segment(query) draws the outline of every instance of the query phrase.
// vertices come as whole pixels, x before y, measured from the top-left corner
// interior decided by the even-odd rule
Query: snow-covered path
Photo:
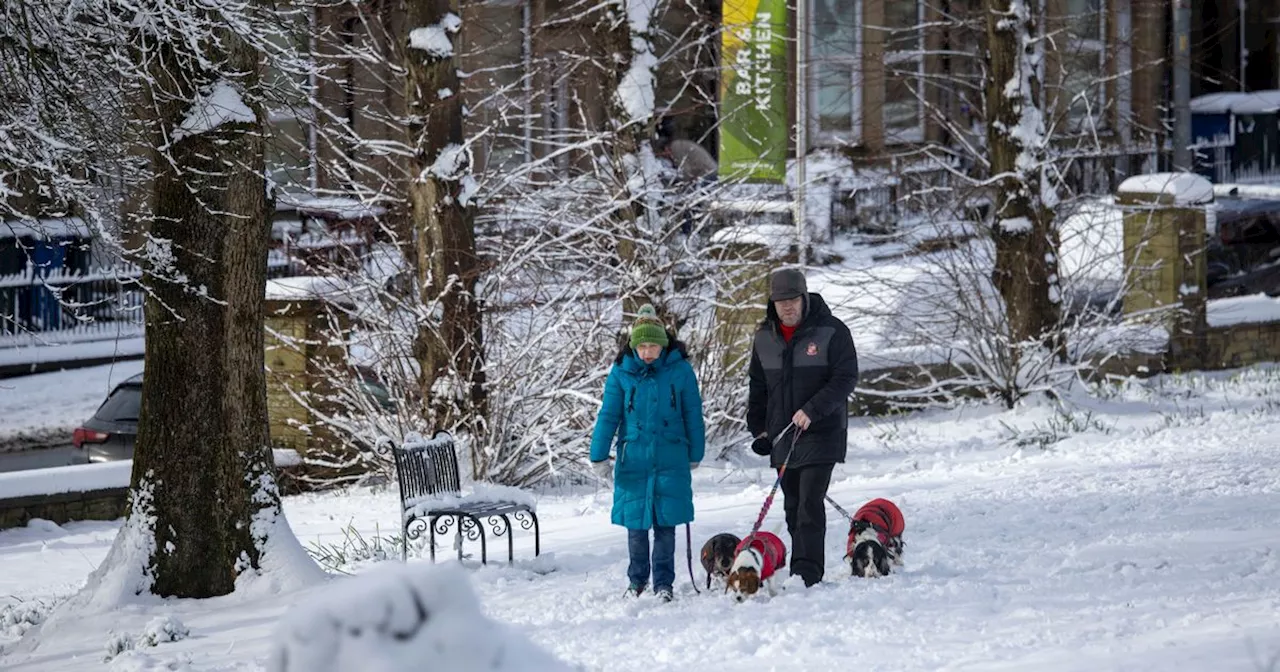
[[[695,595],[689,585],[680,531],[676,603],[624,599],[625,535],[608,524],[610,495],[588,489],[545,495],[540,501],[544,557],[533,562],[527,537],[517,537],[517,568],[493,565],[470,572],[486,613],[511,625],[560,658],[592,670],[1094,670],[1271,670],[1280,651],[1280,387],[1280,369],[1266,368],[1206,376],[1170,377],[1129,385],[1104,400],[1083,397],[1064,415],[1046,403],[1012,411],[976,406],[891,420],[854,420],[848,463],[838,468],[831,493],[847,509],[878,495],[898,501],[907,519],[906,567],[882,580],[849,579],[839,560],[845,521],[829,513],[827,584],[810,591],[790,581],[781,596],[736,605],[719,593]],[[299,596],[131,606],[107,620],[90,620],[76,637],[62,634],[43,643],[34,655],[0,658],[3,670],[100,670],[109,629],[137,631],[156,613],[176,613],[191,630],[192,638],[158,646],[139,658],[116,658],[109,669],[257,670],[267,651],[276,619]],[[69,594],[105,553],[116,527],[108,522],[0,531],[0,605],[21,599],[33,604]],[[391,534],[397,517],[394,492],[365,490],[288,498],[285,509],[303,544],[341,545],[348,523],[367,538]],[[698,512],[693,549],[713,533],[748,529],[773,479],[755,464],[743,470],[719,464],[695,472]],[[779,524],[782,508],[777,503],[765,526]],[[0,611],[0,642],[7,635]]]

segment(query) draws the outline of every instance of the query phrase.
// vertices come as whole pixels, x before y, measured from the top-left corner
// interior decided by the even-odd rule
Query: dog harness
[[[853,554],[859,527],[858,522],[864,523],[875,531],[881,544],[888,552],[895,554],[901,546],[901,536],[905,529],[905,522],[901,512],[895,504],[887,499],[877,498],[863,505],[853,516],[847,543],[846,556]]]
[[[761,580],[768,579],[778,570],[786,566],[786,549],[784,544],[778,536],[769,532],[757,532],[740,541],[734,553],[735,557],[749,547],[753,548],[761,554],[762,564],[760,575]]]

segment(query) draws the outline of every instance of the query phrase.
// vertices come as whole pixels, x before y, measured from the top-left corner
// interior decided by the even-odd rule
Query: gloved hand
[[[756,454],[762,456],[768,456],[772,451],[772,444],[766,436],[761,436],[754,440],[751,446],[751,450]]]
[[[591,465],[593,472],[602,480],[607,480],[612,476],[613,472],[612,464],[610,460],[606,459],[598,462],[592,462]]]
[[[690,469],[691,471],[696,469],[700,466],[700,462],[690,462]]]

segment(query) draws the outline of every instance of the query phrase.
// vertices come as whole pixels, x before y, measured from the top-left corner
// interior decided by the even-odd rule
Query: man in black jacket
[[[801,576],[806,586],[812,586],[824,578],[825,500],[834,465],[845,460],[847,447],[848,401],[858,379],[857,353],[848,327],[833,315],[820,295],[808,292],[805,278],[799,270],[783,269],[772,273],[766,318],[755,335],[749,373],[750,379],[747,425],[754,439],[752,450],[760,455],[769,455],[774,469],[787,465],[782,480],[786,521],[792,542],[790,565],[792,574]],[[801,433],[791,449],[797,431]]]

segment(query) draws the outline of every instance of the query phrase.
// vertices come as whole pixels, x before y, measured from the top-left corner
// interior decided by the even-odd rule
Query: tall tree
[[[419,367],[419,386],[428,423],[437,428],[476,426],[487,416],[481,308],[475,292],[481,269],[475,246],[473,198],[476,190],[470,147],[463,141],[462,102],[454,44],[462,23],[458,0],[410,0],[407,7],[408,47],[405,51],[407,131],[413,158],[408,188],[420,301],[429,308],[427,320],[420,320],[413,348]]]
[[[147,329],[145,375],[133,475],[134,489],[148,496],[136,500],[130,517],[151,527],[152,592],[164,596],[205,597],[230,593],[240,573],[263,565],[264,520],[274,520],[280,512],[269,448],[263,355],[263,305],[269,225],[263,155],[263,111],[259,102],[260,54],[214,12],[201,12],[185,17],[201,41],[194,50],[172,35],[139,34],[133,56],[146,77],[141,93],[151,116],[152,207],[146,219],[147,253],[144,257],[144,282],[151,290],[144,311]]]
[[[595,30],[608,65],[612,66],[605,81],[607,87],[609,132],[614,136],[608,146],[612,174],[607,182],[616,185],[615,224],[618,230],[618,254],[625,263],[628,299],[623,310],[632,314],[642,302],[651,302],[665,309],[664,290],[656,281],[655,266],[662,263],[663,246],[659,244],[662,233],[659,214],[652,195],[659,189],[655,155],[649,141],[655,129],[655,71],[658,63],[653,37],[653,27],[659,15],[659,0],[616,0],[605,6]]]
[[[986,0],[986,25],[990,72],[986,79],[987,131],[995,221],[992,230],[996,253],[992,279],[1003,300],[1011,345],[1016,348],[1043,343],[1058,322],[1057,249],[1052,209],[1056,204],[1056,196],[1045,175],[1047,139],[1044,117],[1042,75],[1044,60],[1043,37],[1036,34],[1040,0]]]

